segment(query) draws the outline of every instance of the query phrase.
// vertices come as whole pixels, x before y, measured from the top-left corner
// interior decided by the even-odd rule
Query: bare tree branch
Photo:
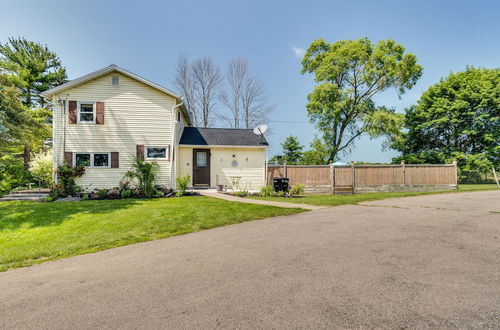
[[[189,60],[188,55],[184,53],[179,55],[177,64],[175,68],[176,75],[173,84],[182,97],[185,105],[188,111],[192,118],[194,125],[197,126],[201,123],[201,115],[196,107],[195,98],[195,85],[193,75],[192,66]]]
[[[201,125],[204,127],[210,127],[210,115],[215,112],[216,102],[223,79],[219,69],[212,59],[208,57],[204,57],[194,61],[192,66],[195,96],[196,96],[196,103],[200,111],[201,119]]]

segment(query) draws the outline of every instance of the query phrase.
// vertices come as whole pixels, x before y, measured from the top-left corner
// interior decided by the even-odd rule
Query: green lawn
[[[404,197],[442,193],[452,193],[468,191],[490,190],[497,189],[496,185],[492,184],[481,184],[477,185],[460,185],[458,190],[446,191],[420,192],[401,192],[379,193],[372,193],[349,195],[308,195],[296,198],[270,197],[249,197],[257,199],[275,201],[324,206],[336,206],[348,204],[354,204],[366,201],[378,200],[382,199],[398,197]]]
[[[207,197],[184,197],[178,198],[143,200],[132,199],[126,200],[69,202],[51,203],[23,202],[0,202],[0,271],[46,261],[105,249],[137,242],[151,240],[198,231],[220,226],[269,217],[297,213],[305,210],[298,208],[284,208],[233,202]]]

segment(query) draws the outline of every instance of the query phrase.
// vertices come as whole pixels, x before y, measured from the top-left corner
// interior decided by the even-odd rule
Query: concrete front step
[[[15,196],[17,197],[8,196],[8,195],[1,198],[0,197],[0,202],[5,201],[44,201],[44,200],[48,195],[43,196],[41,195],[37,197]]]
[[[30,190],[14,191],[0,199],[0,201],[42,201],[47,197],[49,196],[49,192],[48,189],[40,189],[42,190],[35,189],[37,190],[34,189]]]
[[[17,195],[34,194],[47,194],[50,192],[49,189],[39,189],[41,190],[35,189],[31,189],[33,190],[24,190],[14,191],[10,192],[10,195]]]
[[[36,193],[32,193],[16,194],[11,193],[11,194],[6,195],[3,197],[16,198],[33,197],[46,197],[50,194],[46,193],[39,193],[41,194]]]

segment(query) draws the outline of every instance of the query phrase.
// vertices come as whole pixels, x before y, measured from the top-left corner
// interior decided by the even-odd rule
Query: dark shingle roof
[[[223,145],[232,146],[269,146],[264,136],[254,134],[252,129],[239,129],[217,128],[207,128],[185,127],[179,143],[181,145],[212,145],[225,146]]]

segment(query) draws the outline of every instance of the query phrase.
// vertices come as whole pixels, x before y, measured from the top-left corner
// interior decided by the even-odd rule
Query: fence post
[[[403,190],[406,191],[406,183],[405,166],[405,161],[403,160],[402,159],[401,164],[402,168]]]
[[[330,164],[330,169],[331,187],[331,194],[334,195],[335,195],[335,169],[333,163]]]
[[[455,158],[452,163],[455,168],[455,188],[458,189],[458,174],[457,161]]]
[[[355,192],[355,172],[354,161],[349,162],[351,163],[352,173],[352,194],[356,193]]]
[[[284,164],[284,177],[286,178],[288,177],[287,172],[287,162],[285,159]]]

